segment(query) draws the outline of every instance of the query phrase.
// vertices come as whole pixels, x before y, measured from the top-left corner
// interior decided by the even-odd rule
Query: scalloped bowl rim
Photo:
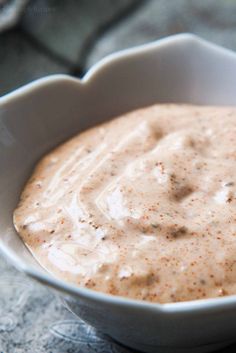
[[[3,255],[5,255],[16,268],[39,282],[60,291],[73,296],[79,297],[98,302],[109,303],[120,306],[121,305],[129,307],[137,307],[141,309],[154,311],[166,314],[171,313],[191,312],[195,311],[200,312],[219,310],[236,306],[236,295],[227,296],[219,298],[215,298],[201,299],[181,302],[161,304],[112,295],[73,285],[63,280],[56,278],[49,274],[35,270],[27,266],[26,262],[13,252],[7,245],[0,243],[0,249]],[[206,48],[226,56],[230,56],[234,58],[236,64],[236,53],[229,49],[227,49],[203,39],[194,34],[188,33],[180,33],[145,44],[118,51],[107,56],[91,67],[82,79],[74,78],[64,74],[56,74],[47,76],[36,80],[0,97],[0,106],[13,100],[18,99],[25,95],[46,85],[57,82],[70,82],[76,85],[82,86],[87,84],[96,78],[96,74],[103,70],[112,63],[125,58],[155,49],[174,44],[178,41],[182,42],[185,41],[194,44],[200,44],[203,49]]]

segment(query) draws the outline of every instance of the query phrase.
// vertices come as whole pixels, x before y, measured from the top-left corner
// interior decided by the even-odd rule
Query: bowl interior
[[[31,266],[43,271],[26,249],[14,229],[12,221],[12,213],[17,204],[21,190],[35,163],[44,153],[72,135],[86,128],[120,114],[131,110],[158,102],[168,102],[219,105],[236,105],[236,55],[229,51],[208,43],[194,36],[184,34],[175,36],[110,56],[92,68],[82,81],[59,75],[40,80],[14,92],[0,99],[0,205],[1,211],[0,234],[0,247],[12,260],[21,269],[25,270]]]

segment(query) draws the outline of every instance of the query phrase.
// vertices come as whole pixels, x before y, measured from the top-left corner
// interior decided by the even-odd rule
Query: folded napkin
[[[0,0],[0,32],[1,32],[15,26],[17,23],[25,7],[29,0]]]

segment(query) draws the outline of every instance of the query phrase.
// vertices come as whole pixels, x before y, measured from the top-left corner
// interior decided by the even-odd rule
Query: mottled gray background
[[[50,74],[65,73],[80,77],[96,62],[106,55],[117,50],[140,44],[179,32],[193,32],[207,39],[236,51],[236,0],[45,0],[0,0],[0,96],[34,79]],[[131,351],[110,341],[77,319],[63,307],[59,299],[43,287],[31,281],[13,269],[11,265],[0,257],[0,353],[127,353]],[[225,353],[232,353],[236,351],[236,345],[221,351]]]

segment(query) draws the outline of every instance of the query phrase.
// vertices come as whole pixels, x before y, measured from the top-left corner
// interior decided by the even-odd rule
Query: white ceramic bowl
[[[180,34],[156,42],[108,56],[92,68],[81,81],[64,75],[52,76],[38,80],[5,96],[0,99],[0,207],[1,211],[0,234],[0,248],[18,269],[42,283],[59,291],[70,309],[90,324],[122,343],[131,347],[148,352],[207,352],[224,346],[236,339],[236,296],[170,304],[155,304],[111,296],[74,286],[54,278],[41,269],[24,245],[14,230],[12,222],[12,213],[17,203],[22,188],[38,158],[57,144],[79,131],[95,124],[132,109],[158,102],[179,102],[201,104],[236,105],[236,55],[232,52],[216,46],[189,34]]]

